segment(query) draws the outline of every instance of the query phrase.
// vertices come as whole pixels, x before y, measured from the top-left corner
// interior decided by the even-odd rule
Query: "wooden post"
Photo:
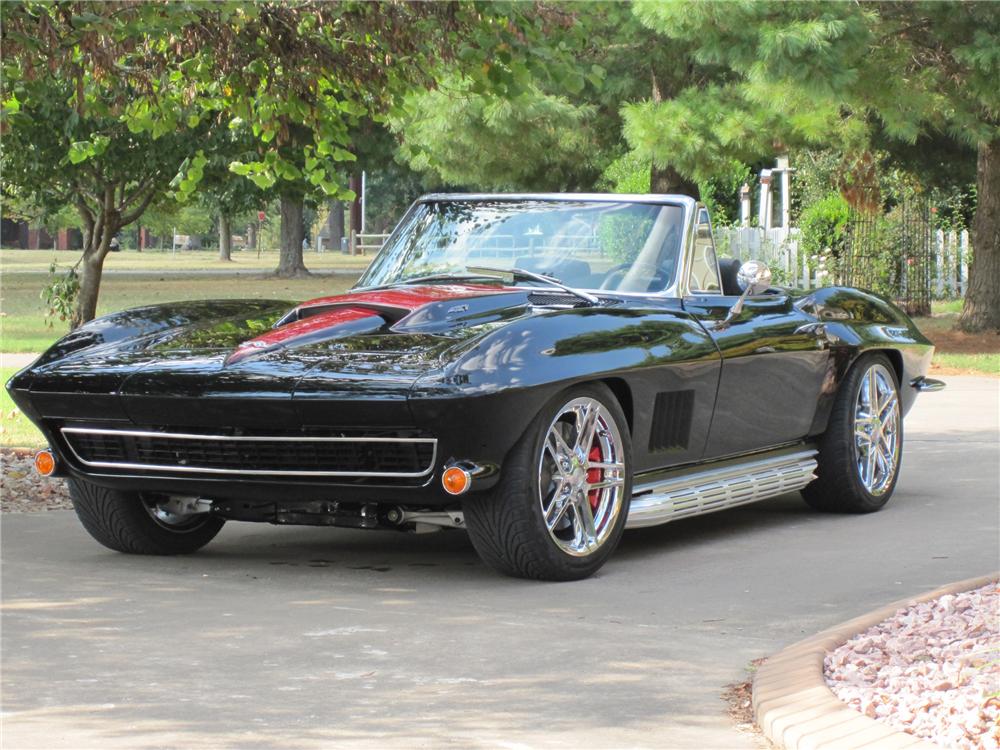
[[[761,171],[759,185],[760,183],[759,225],[765,231],[771,227],[771,186],[772,172],[768,168]]]
[[[740,225],[743,227],[749,227],[750,223],[751,205],[751,190],[748,184],[744,183],[740,190]]]
[[[350,255],[356,255],[358,251],[357,248],[357,234],[356,230],[352,227],[350,234]]]

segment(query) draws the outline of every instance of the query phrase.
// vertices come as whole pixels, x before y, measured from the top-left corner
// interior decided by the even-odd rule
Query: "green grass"
[[[37,429],[17,408],[4,388],[0,388],[0,448],[16,447],[37,448],[44,447],[45,441],[42,435]],[[0,369],[0,380],[4,386],[8,380],[19,368],[5,367]]]
[[[278,264],[278,255],[276,251],[263,252],[259,259],[254,251],[233,251],[233,261],[225,262],[218,260],[217,251],[179,251],[175,253],[151,250],[141,253],[126,250],[118,253],[110,253],[105,261],[104,270],[146,271],[247,270],[272,271]],[[80,251],[1,249],[0,254],[0,267],[5,275],[24,273],[47,273],[52,262],[67,268],[76,263],[80,256]],[[336,252],[317,253],[308,250],[305,255],[306,266],[313,270],[359,270],[367,266],[373,256],[351,256]]]
[[[302,279],[277,279],[270,277],[241,276],[235,277],[163,276],[147,274],[107,276],[102,281],[98,314],[144,305],[183,300],[222,298],[263,298],[298,301],[342,292],[355,282],[354,275],[320,276]],[[0,304],[0,352],[41,352],[67,331],[65,322],[46,320],[44,305],[39,295],[48,278],[45,273],[4,274]]]
[[[957,300],[940,300],[932,302],[932,314],[960,314],[963,306],[963,302],[962,298]]]
[[[933,363],[939,367],[986,374],[1000,377],[1000,353],[982,353],[966,354],[960,353],[936,352],[933,358]]]
[[[913,319],[920,331],[935,344],[935,351],[931,367],[944,368],[959,373],[982,374],[1000,377],[1000,337],[992,333],[968,334],[955,330],[961,308],[961,300],[960,301],[934,302],[932,307],[933,317],[922,317]]]

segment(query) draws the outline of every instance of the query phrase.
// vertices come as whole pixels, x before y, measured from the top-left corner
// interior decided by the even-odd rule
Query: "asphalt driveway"
[[[4,516],[2,523],[2,748],[206,748],[433,747],[751,748],[755,741],[732,728],[719,695],[725,684],[742,680],[747,663],[810,634],[891,601],[955,580],[991,572],[1000,565],[998,530],[1000,380],[954,377],[944,393],[923,395],[908,420],[903,472],[895,499],[884,512],[867,517],[817,515],[795,494],[736,510],[627,534],[617,554],[596,578],[575,584],[542,584],[499,578],[481,564],[461,532],[412,536],[344,530],[229,525],[203,553],[187,558],[153,559],[119,556],[92,543],[70,512]]]

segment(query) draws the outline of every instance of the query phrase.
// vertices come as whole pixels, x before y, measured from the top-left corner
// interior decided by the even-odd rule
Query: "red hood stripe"
[[[312,313],[306,318],[293,321],[240,344],[226,359],[226,364],[231,364],[252,354],[291,344],[352,321],[381,316],[365,304],[402,309],[412,312],[427,304],[454,299],[481,296],[485,293],[496,293],[507,289],[483,285],[443,285],[407,287],[359,292],[313,299],[298,305],[293,312],[334,305],[330,311]],[[359,307],[350,307],[351,302],[359,303]]]
[[[357,292],[314,299],[300,304],[296,309],[299,310],[333,304],[341,305],[354,301],[406,308],[412,311],[427,303],[473,296],[480,296],[484,293],[499,291],[496,286],[478,285],[429,285],[425,286],[404,287]]]

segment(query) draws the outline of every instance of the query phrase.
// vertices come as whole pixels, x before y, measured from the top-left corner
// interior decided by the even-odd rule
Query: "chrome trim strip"
[[[60,431],[64,434],[84,434],[200,440],[259,442],[315,442],[414,443],[432,444],[433,448],[429,466],[422,472],[361,472],[339,471],[226,469],[205,467],[173,466],[119,462],[87,461],[81,457],[69,439],[64,440],[77,461],[88,467],[136,470],[158,472],[261,476],[375,477],[398,478],[418,478],[428,476],[433,471],[437,453],[437,438],[329,437],[247,436],[204,435],[184,433],[173,433],[138,430],[118,430],[112,429],[63,427]]]
[[[674,478],[634,487],[626,528],[640,528],[662,524],[682,518],[697,516],[762,500],[801,489],[814,479],[816,450],[811,449],[685,474]]]
[[[272,436],[234,436],[188,433],[176,433],[136,430],[123,430],[99,428],[84,428],[62,427],[61,433],[119,435],[141,437],[163,437],[177,439],[231,441],[284,442],[388,442],[411,443],[437,443],[436,438],[397,438],[375,437],[348,437]]]
[[[649,193],[637,194],[615,193],[430,193],[418,197],[413,204],[440,201],[448,201],[452,202],[467,201],[571,201],[598,202],[620,202],[654,204],[670,204],[685,207],[692,207],[697,202],[689,196],[678,194],[659,194]]]

